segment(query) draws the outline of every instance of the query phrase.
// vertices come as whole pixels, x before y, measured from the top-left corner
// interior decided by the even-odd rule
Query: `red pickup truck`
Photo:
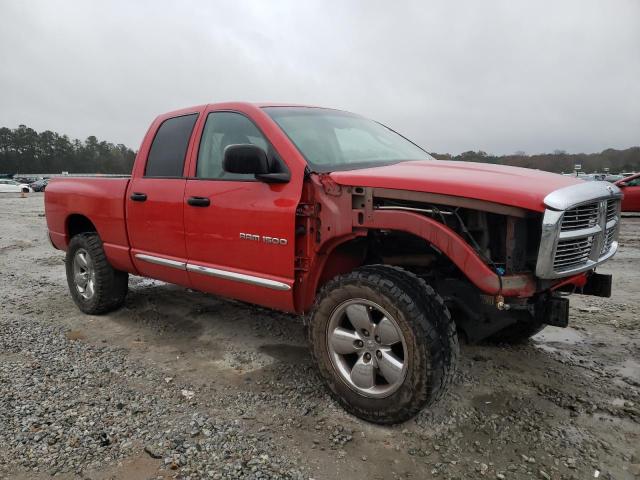
[[[470,341],[518,342],[529,338],[547,325],[568,325],[568,291],[609,297],[612,276],[595,273],[595,267],[616,253],[621,194],[617,187],[606,182],[591,182],[534,170],[495,165],[435,160],[423,149],[387,127],[357,115],[333,109],[271,104],[223,103],[189,108],[159,116],[152,124],[141,145],[130,178],[55,178],[44,192],[49,237],[55,247],[66,251],[66,270],[71,296],[83,313],[101,314],[119,307],[126,297],[128,274],[144,276],[304,316],[312,355],[333,396],[350,412],[369,421],[392,424],[406,420],[441,396],[455,371],[459,335]]]

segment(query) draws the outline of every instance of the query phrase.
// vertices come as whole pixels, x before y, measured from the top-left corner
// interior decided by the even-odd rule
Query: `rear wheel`
[[[73,237],[70,242],[66,257],[66,272],[68,284],[73,300],[82,312],[89,314],[100,314],[109,312],[121,306],[124,301],[128,288],[128,274],[113,268],[109,263],[104,252],[100,238],[96,233],[83,233]]]
[[[425,406],[433,403],[443,394],[454,373],[458,352],[458,345],[455,327],[441,297],[421,279],[397,267],[378,265],[365,267],[332,280],[322,289],[310,315],[308,335],[312,354],[326,383],[334,397],[351,413],[366,420],[383,424],[399,423],[412,417]]]

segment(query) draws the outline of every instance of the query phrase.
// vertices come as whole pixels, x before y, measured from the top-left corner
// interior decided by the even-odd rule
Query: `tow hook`
[[[501,295],[497,295],[495,298],[495,304],[497,309],[502,311],[506,310],[510,310],[511,306],[509,304],[505,303],[505,298]]]

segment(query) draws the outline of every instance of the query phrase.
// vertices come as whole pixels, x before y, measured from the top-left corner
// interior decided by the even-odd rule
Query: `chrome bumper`
[[[620,201],[622,194],[616,186],[607,182],[586,182],[557,190],[546,196],[543,203],[548,207],[543,218],[541,238],[536,268],[536,277],[543,279],[554,279],[564,277],[591,270],[614,255],[618,247],[618,235],[620,215]]]

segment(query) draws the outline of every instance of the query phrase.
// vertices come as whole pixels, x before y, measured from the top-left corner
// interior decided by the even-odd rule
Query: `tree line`
[[[136,153],[124,145],[111,143],[99,140],[94,136],[90,136],[85,140],[71,139],[67,136],[47,130],[39,133],[23,124],[14,129],[4,127],[0,127],[0,174],[26,174],[59,173],[65,171],[77,173],[130,174]]]
[[[575,164],[580,164],[583,172],[603,172],[603,168],[609,168],[611,173],[640,171],[640,147],[632,147],[623,150],[607,149],[599,153],[589,153],[569,154],[564,151],[557,150],[552,153],[530,155],[520,152],[510,155],[497,156],[488,154],[483,151],[468,151],[458,155],[431,153],[434,157],[439,159],[480,162],[500,164],[537,169],[560,173],[573,172]]]
[[[18,174],[58,173],[65,171],[72,173],[129,174],[132,168],[136,152],[122,144],[115,144],[99,140],[93,135],[82,141],[75,139],[71,140],[68,136],[47,130],[39,133],[23,124],[14,129],[0,127],[0,174]],[[576,163],[580,164],[585,172],[602,172],[606,166],[613,173],[621,172],[640,171],[640,147],[633,147],[623,150],[607,149],[599,153],[583,154],[569,154],[563,151],[557,150],[549,154],[526,155],[523,151],[511,155],[495,156],[482,151],[467,151],[458,155],[431,153],[436,158],[441,159],[502,164],[545,170],[555,172],[572,172]]]

